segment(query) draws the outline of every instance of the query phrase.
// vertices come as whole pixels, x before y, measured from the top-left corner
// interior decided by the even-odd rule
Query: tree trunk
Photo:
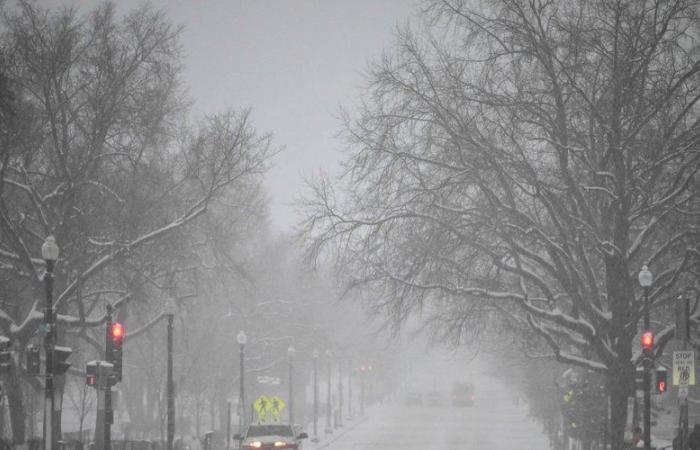
[[[21,444],[25,442],[26,438],[26,430],[25,423],[26,415],[25,406],[23,402],[23,393],[20,381],[17,376],[16,370],[13,366],[5,376],[6,382],[5,389],[7,394],[12,434],[12,444]]]
[[[624,450],[624,436],[627,419],[627,413],[628,399],[630,392],[629,379],[629,373],[625,372],[631,372],[631,364],[627,363],[628,368],[624,366],[620,367],[612,368],[608,380],[608,389],[610,401],[610,436],[611,450]]]

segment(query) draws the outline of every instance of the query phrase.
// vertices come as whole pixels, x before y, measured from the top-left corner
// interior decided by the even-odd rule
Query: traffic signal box
[[[108,362],[114,366],[113,371],[113,376],[116,383],[122,380],[122,371],[123,341],[125,333],[123,325],[118,322],[114,322],[111,326],[109,330],[110,349],[107,350],[108,355],[107,356]]]
[[[10,339],[4,336],[0,336],[0,373],[8,371],[11,365],[12,357],[10,351],[10,347],[11,343]]]
[[[60,375],[65,374],[71,365],[67,360],[72,353],[72,349],[68,347],[60,346],[54,346],[53,358],[54,370],[54,375]]]
[[[41,371],[40,347],[33,345],[29,345],[26,349],[25,356],[26,354],[26,369],[28,374],[32,376],[36,376],[40,375]]]

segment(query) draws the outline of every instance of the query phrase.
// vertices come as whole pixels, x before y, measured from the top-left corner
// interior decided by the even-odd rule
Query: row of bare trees
[[[553,358],[604,375],[611,404],[611,448],[621,450],[634,369],[640,356],[634,339],[643,310],[637,272],[646,263],[656,275],[651,292],[652,311],[672,301],[685,287],[697,281],[700,271],[700,149],[699,3],[692,0],[501,0],[493,3],[474,0],[432,0],[425,3],[425,22],[398,32],[393,50],[369,68],[369,87],[358,113],[346,115],[346,135],[351,149],[340,181],[317,180],[308,199],[306,231],[316,255],[332,244],[350,287],[370,286],[380,293],[374,306],[399,322],[420,310],[446,335],[464,337],[489,326],[483,318],[495,310],[528,324],[548,345]],[[659,349],[672,337],[673,325],[657,332]]]
[[[131,325],[129,339],[134,339],[162,316],[163,298],[171,296],[181,300],[197,297],[197,277],[205,263],[202,248],[213,244],[200,227],[207,226],[206,220],[222,222],[255,217],[258,224],[264,224],[264,204],[259,186],[273,151],[269,135],[259,135],[251,124],[249,111],[228,111],[193,123],[188,114],[188,103],[180,82],[181,58],[179,38],[181,32],[161,13],[146,6],[119,17],[109,2],[83,15],[71,9],[43,10],[34,1],[5,6],[0,44],[0,254],[0,334],[11,337],[17,361],[2,380],[8,398],[13,441],[21,444],[27,435],[26,392],[39,389],[40,381],[27,377],[21,364],[27,344],[40,342],[39,327],[43,302],[41,244],[47,235],[55,236],[61,251],[56,268],[55,301],[60,343],[75,348],[74,368],[81,369],[81,357],[100,356],[103,342],[104,305],[109,301]],[[223,239],[231,243],[242,237],[231,232]],[[218,203],[217,210],[221,218],[210,213]],[[243,231],[252,219],[237,228]]]

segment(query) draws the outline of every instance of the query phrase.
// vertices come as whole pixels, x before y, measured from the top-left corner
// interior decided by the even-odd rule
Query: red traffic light
[[[642,334],[641,339],[641,345],[643,350],[647,351],[651,350],[654,344],[654,336],[652,332],[651,331],[647,331]]]
[[[123,339],[124,335],[124,329],[122,324],[117,322],[116,322],[112,324],[111,331],[111,337],[113,341],[120,341]]]
[[[657,389],[659,393],[663,393],[666,392],[667,386],[665,381],[659,381],[657,387]]]
[[[93,374],[88,374],[86,377],[86,384],[89,386],[93,387],[97,385],[97,376]]]

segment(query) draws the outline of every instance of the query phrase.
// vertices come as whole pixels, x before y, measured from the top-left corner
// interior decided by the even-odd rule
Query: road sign
[[[673,384],[677,386],[682,386],[695,385],[694,353],[693,351],[687,351],[674,351],[673,356]]]
[[[258,414],[258,422],[266,422],[267,416],[270,411],[271,405],[271,401],[267,396],[261,395],[255,400],[253,404],[254,408]]]
[[[285,402],[281,398],[277,396],[273,396],[270,400],[271,401],[271,405],[270,412],[277,418],[285,408],[286,406]]]

